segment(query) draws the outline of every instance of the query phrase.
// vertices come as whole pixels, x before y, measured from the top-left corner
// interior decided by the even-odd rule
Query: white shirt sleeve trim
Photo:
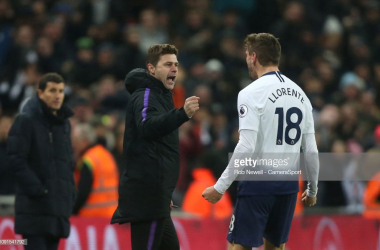
[[[317,194],[318,188],[319,162],[318,151],[314,133],[307,133],[302,136],[302,147],[304,150],[306,170],[307,180],[308,180],[307,189],[307,195],[312,198],[316,196]]]
[[[248,129],[240,130],[239,141],[236,147],[228,165],[223,173],[217,182],[214,187],[219,193],[224,194],[225,192],[236,178],[238,174],[232,174],[235,172],[230,170],[234,168],[234,159],[242,154],[252,154],[254,153],[257,137],[257,131]]]

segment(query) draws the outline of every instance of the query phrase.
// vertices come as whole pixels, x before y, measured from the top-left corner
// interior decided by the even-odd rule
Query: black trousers
[[[60,238],[51,237],[41,236],[33,236],[23,235],[23,239],[27,239],[27,245],[23,246],[25,247],[25,250],[57,250],[59,245]]]
[[[131,232],[132,250],[180,250],[179,244],[178,237],[172,220],[170,216],[169,217],[152,221],[134,222],[131,223]]]

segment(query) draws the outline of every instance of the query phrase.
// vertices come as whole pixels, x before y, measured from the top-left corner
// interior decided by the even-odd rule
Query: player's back
[[[297,170],[302,137],[306,133],[314,133],[312,124],[313,120],[311,116],[311,112],[312,108],[310,102],[300,87],[288,78],[279,72],[272,72],[265,74],[244,89],[239,94],[240,129],[249,129],[257,131],[257,138],[254,155],[254,158],[278,160],[287,160],[287,165],[272,167],[267,169],[276,170]],[[261,183],[258,193],[257,188],[258,183],[251,183],[240,193],[259,194],[278,194],[293,193],[298,191],[298,183],[290,182],[270,183],[271,187],[268,188],[269,183]]]

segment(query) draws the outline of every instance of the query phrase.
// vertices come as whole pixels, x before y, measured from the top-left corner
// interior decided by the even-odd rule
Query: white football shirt
[[[255,153],[261,155],[264,153],[299,153],[303,134],[314,133],[314,124],[311,103],[301,88],[291,80],[278,71],[275,71],[265,74],[242,90],[240,92],[238,98],[239,126],[239,131],[244,129],[258,131]]]
[[[278,71],[274,71],[265,74],[241,91],[238,98],[239,128],[239,141],[236,147],[232,158],[222,175],[214,186],[219,193],[224,193],[235,179],[237,175],[234,170],[234,160],[245,155],[250,154],[264,158],[270,158],[277,157],[281,159],[288,157],[289,166],[299,167],[299,160],[300,146],[302,145],[306,153],[312,153],[305,157],[308,181],[308,196],[315,197],[317,190],[317,183],[316,179],[318,175],[319,169],[318,151],[316,145],[314,134],[314,124],[311,103],[299,86]],[[270,191],[268,187],[268,192],[293,192],[294,187],[283,185],[280,190]],[[264,184],[256,187],[251,187],[251,191],[244,191],[245,194],[257,193],[256,188],[262,191],[266,189]],[[299,169],[290,168],[294,171]]]

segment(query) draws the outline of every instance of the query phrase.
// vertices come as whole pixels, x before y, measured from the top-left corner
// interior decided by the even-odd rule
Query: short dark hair
[[[43,91],[45,90],[48,82],[60,83],[64,83],[64,80],[62,76],[56,73],[48,73],[44,75],[43,75],[39,83],[38,88],[39,89]]]
[[[278,66],[280,61],[281,55],[281,46],[277,38],[275,38],[272,34],[266,33],[254,33],[249,35],[248,35],[244,41],[245,47],[248,50],[249,54],[256,52],[259,63],[263,66],[267,66],[274,65]]]
[[[161,55],[169,54],[173,54],[177,55],[178,54],[178,50],[174,45],[166,44],[155,44],[149,48],[147,56],[146,64],[150,64],[149,63],[155,66],[156,66],[158,62],[160,59]]]

